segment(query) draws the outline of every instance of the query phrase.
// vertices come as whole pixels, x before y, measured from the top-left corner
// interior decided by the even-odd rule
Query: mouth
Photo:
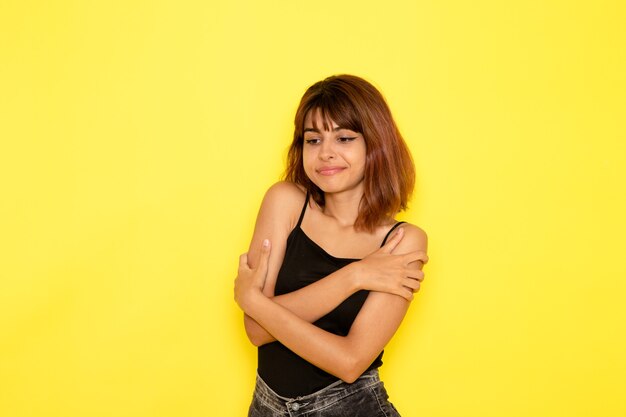
[[[327,176],[331,176],[341,172],[346,168],[344,167],[337,167],[331,166],[329,167],[324,167],[317,169],[317,172],[321,175]]]

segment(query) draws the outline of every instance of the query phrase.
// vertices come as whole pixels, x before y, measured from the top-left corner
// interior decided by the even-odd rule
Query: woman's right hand
[[[358,289],[396,294],[411,301],[415,292],[419,291],[420,285],[424,278],[424,274],[421,268],[429,259],[424,251],[416,251],[401,255],[391,254],[404,236],[404,230],[400,228],[380,249],[353,264],[358,268],[356,276]]]

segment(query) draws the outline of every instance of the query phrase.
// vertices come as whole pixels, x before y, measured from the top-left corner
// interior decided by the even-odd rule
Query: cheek
[[[310,171],[313,169],[312,166],[312,162],[314,158],[311,152],[308,152],[303,150],[302,158],[302,162],[304,170],[307,176],[310,177],[311,175]]]
[[[354,145],[358,145],[351,149],[352,158],[355,163],[359,163],[365,165],[365,160],[367,157],[367,146],[365,145],[365,141],[360,141],[359,143]]]
[[[355,165],[361,166],[365,166],[367,154],[366,155],[366,150],[365,145],[361,147],[355,148],[354,151],[351,156],[352,160],[353,161]]]

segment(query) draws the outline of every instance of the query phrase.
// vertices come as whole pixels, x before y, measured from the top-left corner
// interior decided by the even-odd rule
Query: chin
[[[352,190],[356,188],[356,185],[352,184],[352,185],[342,183],[340,184],[334,184],[315,182],[316,185],[325,193],[337,193]]]
[[[339,186],[334,184],[329,184],[325,182],[316,181],[312,181],[322,192],[327,193],[331,193],[335,192],[340,191],[342,187]]]

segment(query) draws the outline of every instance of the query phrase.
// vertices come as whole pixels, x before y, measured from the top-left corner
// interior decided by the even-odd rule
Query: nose
[[[335,158],[336,154],[335,153],[334,144],[332,140],[323,140],[321,146],[320,152],[319,154],[319,158],[325,161]]]

